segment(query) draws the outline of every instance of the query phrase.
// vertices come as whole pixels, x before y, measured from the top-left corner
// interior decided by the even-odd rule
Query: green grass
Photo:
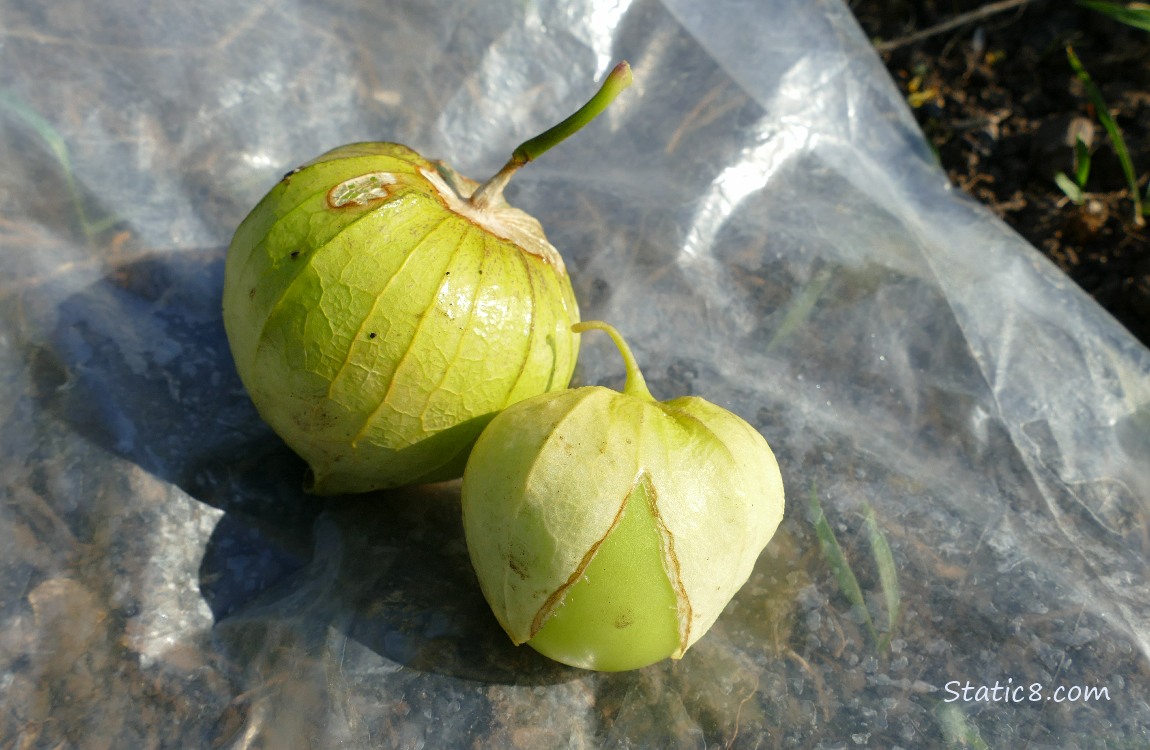
[[[1077,0],[1079,5],[1107,15],[1120,22],[1150,32],[1150,4],[1138,2],[1131,2],[1123,4],[1106,0]]]
[[[1115,153],[1118,158],[1131,193],[1134,206],[1134,223],[1139,226],[1145,224],[1143,202],[1139,191],[1137,176],[1124,139],[1118,126],[1111,115],[1100,91],[1072,48],[1068,46],[1066,50],[1069,62],[1075,73],[1083,85],[1088,97],[1094,106],[1098,117],[1110,140]]]
[[[820,268],[813,277],[793,298],[782,320],[776,328],[774,334],[764,349],[764,353],[769,353],[778,345],[806,323],[810,317],[816,305],[832,278],[831,272],[826,268]]]
[[[1150,201],[1150,184],[1144,197],[1140,194],[1137,177],[1124,140],[1099,91],[1072,48],[1067,46],[1067,54],[1071,65],[1095,107],[1100,121],[1106,131],[1121,165],[1134,202],[1134,223],[1138,226],[1144,226],[1147,205]],[[1076,0],[1079,5],[1103,14],[1115,20],[1150,33],[1150,4],[1139,2],[1118,3],[1107,0]],[[1070,180],[1060,173],[1056,178],[1059,187],[1071,197],[1072,187],[1067,191]],[[1078,188],[1084,187],[1084,181],[1079,181]]]
[[[87,213],[83,196],[76,182],[72,159],[66,142],[59,132],[47,119],[9,92],[0,89],[0,115],[5,115],[26,128],[39,138],[55,160],[62,174],[72,204],[82,231],[90,243],[96,235],[118,222],[115,217],[110,217],[94,222]]]
[[[1082,205],[1085,201],[1086,194],[1085,190],[1089,175],[1091,163],[1091,155],[1088,146],[1080,136],[1076,138],[1075,149],[1075,167],[1073,179],[1060,170],[1055,176],[1055,181],[1058,186],[1069,199],[1077,205]]]
[[[885,632],[878,642],[879,651],[886,650],[894,633],[900,608],[900,590],[893,555],[888,543],[879,526],[871,506],[864,504],[864,518],[872,553],[874,559],[885,604],[887,619]]]
[[[810,493],[810,508],[813,522],[822,553],[833,573],[840,589],[850,604],[861,612],[867,630],[876,644],[876,649],[883,652],[887,649],[894,634],[900,609],[900,590],[892,552],[870,506],[864,504],[864,521],[877,571],[886,611],[886,627],[884,632],[879,633],[856,576],[821,507],[816,490],[812,485]]]

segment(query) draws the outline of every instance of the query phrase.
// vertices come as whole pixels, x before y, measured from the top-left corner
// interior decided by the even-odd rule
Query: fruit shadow
[[[113,268],[104,277],[55,303],[53,330],[28,347],[26,355],[35,386],[33,400],[41,414],[94,445],[183,490],[194,499],[222,512],[203,552],[198,585],[216,623],[213,642],[229,659],[248,663],[274,644],[259,640],[269,627],[287,628],[307,637],[294,640],[302,660],[334,633],[357,642],[387,662],[412,669],[490,683],[541,684],[574,680],[580,672],[553,663],[526,647],[516,648],[497,624],[481,594],[464,545],[457,482],[325,501],[302,492],[306,467],[259,418],[236,374],[222,322],[223,249],[151,254]]]
[[[458,481],[326,500],[312,527],[310,554],[306,557],[265,537],[261,526],[237,514],[226,514],[215,529],[206,548],[200,572],[200,588],[215,617],[217,639],[239,663],[263,663],[286,637],[289,651],[302,660],[339,658],[341,674],[377,670],[380,663],[477,682],[522,685],[552,684],[577,679],[581,673],[548,660],[527,647],[515,647],[497,623],[481,593],[467,554],[459,508]],[[268,625],[289,629],[290,633],[266,637]],[[366,647],[374,656],[347,647],[346,639]]]

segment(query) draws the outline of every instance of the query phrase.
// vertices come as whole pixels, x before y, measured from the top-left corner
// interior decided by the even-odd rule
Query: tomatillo
[[[569,119],[518,147],[501,171],[482,186],[398,143],[357,143],[337,148],[285,176],[241,223],[227,252],[222,315],[238,373],[261,416],[310,466],[306,489],[321,495],[352,493],[460,477],[473,442],[494,414],[521,399],[568,386],[577,357],[578,341],[570,326],[579,319],[577,304],[562,258],[546,238],[538,220],[506,203],[502,191],[515,171],[589,122],[632,81],[629,67],[624,62],[609,75],[599,93]]]
[[[677,659],[709,629],[744,582],[784,516],[784,491],[778,463],[763,436],[739,416],[695,396],[659,402],[652,397],[625,341],[611,326],[595,321],[575,325],[576,332],[596,328],[612,336],[626,363],[627,381],[622,393],[597,385],[539,395],[508,407],[486,426],[470,455],[462,482],[462,515],[469,554],[483,592],[498,621],[516,645],[526,643],[552,659],[581,668],[610,671],[639,668],[669,657]]]

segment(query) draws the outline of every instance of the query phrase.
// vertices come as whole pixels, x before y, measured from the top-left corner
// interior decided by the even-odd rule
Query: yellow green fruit
[[[479,211],[464,200],[477,186],[428,161],[406,147],[388,143],[364,143],[340,147],[285,177],[241,224],[229,249],[225,271],[224,321],[239,374],[262,417],[311,465],[311,490],[319,494],[358,492],[459,476],[470,446],[490,416],[515,401],[569,384],[578,346],[569,328],[579,318],[575,298],[562,261],[533,218],[501,201]]]
[[[285,176],[240,224],[227,254],[223,298],[224,323],[239,375],[261,416],[310,466],[307,489],[321,495],[353,493],[460,477],[473,442],[494,414],[521,399],[568,386],[579,344],[570,326],[579,320],[575,297],[561,256],[547,240],[538,221],[504,201],[502,190],[516,170],[582,127],[631,82],[625,62],[609,75],[600,92],[571,118],[520,146],[502,170],[482,186],[398,143],[358,143],[337,148]]]
[[[650,395],[627,347],[615,331],[602,323],[582,323],[576,329],[601,328],[612,335],[628,363],[628,381],[623,393],[595,386],[540,395],[509,407],[486,426],[468,461],[462,485],[463,522],[470,556],[482,589],[498,621],[516,644],[526,643],[554,659],[576,667],[612,671],[642,667],[667,657],[678,658],[709,629],[747,578],[784,515],[783,485],[777,463],[765,439],[740,417],[698,397],[658,402]]]

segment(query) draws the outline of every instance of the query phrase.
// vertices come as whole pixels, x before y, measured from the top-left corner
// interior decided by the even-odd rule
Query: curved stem
[[[602,331],[608,334],[612,339],[624,360],[626,372],[626,381],[624,386],[623,393],[645,400],[655,401],[646,384],[645,380],[629,346],[618,331],[610,325],[601,321],[583,321],[572,326],[571,330],[576,333],[581,333],[592,329]]]
[[[609,106],[620,93],[631,85],[633,78],[629,64],[625,61],[618,64],[605,79],[600,89],[589,101],[573,114],[558,124],[523,143],[515,149],[510,159],[499,172],[478,188],[469,199],[470,203],[477,208],[486,207],[501,196],[512,175],[521,167],[580,130]]]

